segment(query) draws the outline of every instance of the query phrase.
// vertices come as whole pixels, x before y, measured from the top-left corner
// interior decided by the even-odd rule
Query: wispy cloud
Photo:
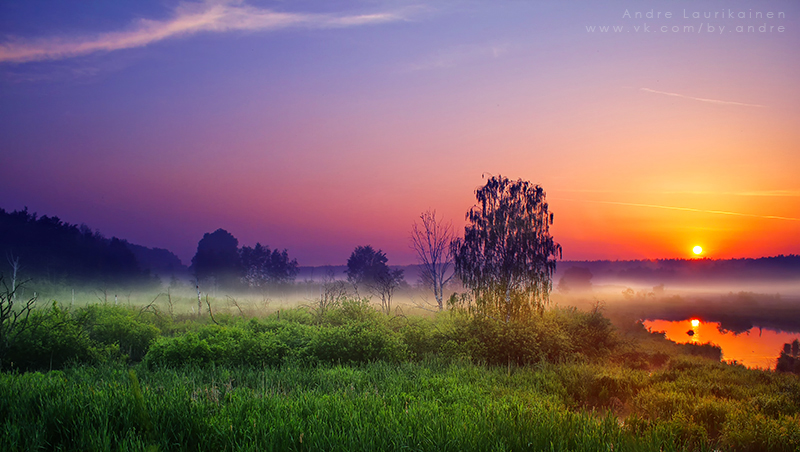
[[[750,217],[768,219],[795,221],[800,221],[800,218],[771,215],[760,215],[729,211],[715,210],[700,209],[676,206],[672,206],[652,204],[636,203],[612,201],[587,200],[560,198],[550,198],[560,200],[595,203],[627,206],[653,208],[704,213],[724,215]]]
[[[617,190],[577,189],[550,189],[551,192],[597,193],[607,194],[611,193],[618,194],[644,194],[667,195],[698,195],[721,196],[742,196],[765,197],[800,197],[800,190],[762,190],[740,191],[707,191],[675,190],[650,191],[632,190],[629,191]]]
[[[108,32],[90,36],[66,37],[48,37],[30,40],[11,38],[0,45],[0,62],[24,62],[65,59],[94,53],[141,47],[168,39],[187,36],[202,32],[265,31],[295,27],[318,28],[343,28],[406,20],[408,10],[355,15],[339,15],[281,12],[250,6],[240,1],[208,0],[200,3],[192,2],[181,2],[175,9],[172,18],[165,20],[142,19],[133,23],[125,30]]]
[[[420,61],[407,66],[405,70],[412,71],[419,71],[454,67],[475,60],[490,58],[498,58],[509,52],[509,44],[488,44],[486,45],[465,45],[453,47],[443,50]]]
[[[731,105],[751,107],[765,107],[762,105],[745,103],[713,99],[702,98],[684,95],[682,94],[655,90],[647,88],[640,88],[641,91],[670,96],[693,100],[703,102],[726,105]]]

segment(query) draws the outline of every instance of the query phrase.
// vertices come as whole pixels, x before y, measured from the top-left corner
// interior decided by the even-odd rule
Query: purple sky
[[[460,228],[484,173],[531,180],[545,187],[556,222],[552,231],[568,259],[687,258],[693,245],[702,245],[710,257],[752,257],[800,252],[800,52],[800,4],[796,1],[614,2],[350,1],[346,2],[176,1],[138,2],[30,1],[0,3],[0,209],[30,209],[140,244],[173,250],[188,264],[203,233],[224,227],[244,245],[264,244],[286,249],[303,265],[343,264],[355,246],[370,244],[387,252],[390,265],[415,262],[407,241],[412,222],[430,207]]]

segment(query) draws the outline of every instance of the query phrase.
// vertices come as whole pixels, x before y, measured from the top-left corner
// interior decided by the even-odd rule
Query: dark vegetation
[[[201,286],[205,288],[211,287],[229,290],[257,289],[269,286],[284,286],[293,282],[298,272],[298,261],[289,258],[287,250],[279,251],[257,243],[255,247],[244,246],[239,248],[238,239],[224,229],[219,229],[211,233],[206,233],[200,241],[190,269],[199,291]]]
[[[389,258],[380,250],[375,251],[370,245],[365,246],[357,246],[347,261],[347,280],[353,287],[357,297],[362,293],[367,293],[380,297],[381,308],[386,314],[390,314],[392,310],[392,298],[395,291],[404,281],[402,270],[391,270],[387,264]]]
[[[8,259],[16,270],[23,268],[26,274],[36,278],[40,284],[61,285],[65,284],[94,285],[105,287],[136,286],[152,285],[158,283],[146,268],[142,267],[127,242],[114,237],[109,239],[83,225],[78,226],[63,222],[57,217],[39,216],[26,210],[10,212],[0,209],[0,251],[3,259]]]
[[[596,281],[641,283],[655,285],[672,283],[706,285],[717,282],[746,281],[758,282],[769,281],[785,281],[796,282],[800,276],[800,255],[780,255],[771,257],[730,259],[669,259],[613,261],[604,260],[592,261],[564,261],[559,264],[560,272],[555,278],[559,278],[572,267],[580,267],[590,271]]]
[[[784,344],[784,348],[781,352],[776,365],[776,370],[780,372],[788,372],[800,375],[800,341],[795,340],[791,343]]]

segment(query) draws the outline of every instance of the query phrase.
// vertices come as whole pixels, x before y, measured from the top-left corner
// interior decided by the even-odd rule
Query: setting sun
[[[703,250],[703,248],[702,247],[698,245],[693,247],[693,252],[695,255],[699,255],[702,254]]]
[[[700,320],[696,319],[692,319],[691,322],[692,327],[698,327],[700,324]]]

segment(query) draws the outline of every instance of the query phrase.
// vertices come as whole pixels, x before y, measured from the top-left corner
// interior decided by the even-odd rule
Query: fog
[[[616,322],[639,320],[683,320],[694,318],[707,322],[719,322],[721,330],[741,333],[754,327],[790,332],[800,332],[800,276],[797,269],[797,257],[791,256],[776,265],[775,258],[732,261],[679,261],[575,262],[562,266],[554,280],[553,302],[559,305],[586,308],[599,302],[607,316]]]

